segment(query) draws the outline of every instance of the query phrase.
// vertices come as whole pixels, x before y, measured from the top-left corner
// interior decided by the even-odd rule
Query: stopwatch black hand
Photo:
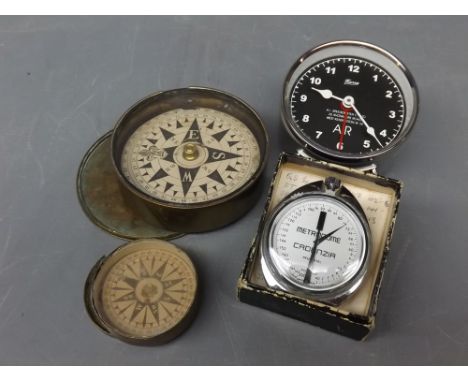
[[[311,275],[310,266],[312,265],[317,249],[318,245],[320,241],[321,232],[323,229],[327,213],[321,210],[317,224],[316,231],[317,231],[316,236],[307,268],[304,278],[304,283],[310,283]]]
[[[344,227],[345,227],[346,224],[343,224],[343,225],[339,227],[331,232],[319,238],[318,243],[319,244],[326,240],[327,239],[339,230]]]

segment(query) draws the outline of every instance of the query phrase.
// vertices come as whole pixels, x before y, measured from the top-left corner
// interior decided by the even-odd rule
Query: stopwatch
[[[333,41],[319,46],[307,52],[298,59],[287,74],[283,88],[282,109],[282,119],[287,131],[310,153],[333,162],[358,163],[375,158],[390,151],[401,143],[413,127],[418,112],[418,94],[415,82],[407,67],[396,57],[382,48],[361,41]]]
[[[371,246],[369,225],[362,209],[356,199],[341,183],[339,179],[329,176],[323,181],[311,183],[302,187],[287,197],[274,209],[265,223],[262,233],[260,246],[262,271],[267,284],[271,287],[321,301],[337,302],[355,291],[360,285],[366,272]]]
[[[124,190],[131,200],[141,202],[159,218],[165,228],[179,232],[198,232],[217,228],[235,220],[248,210],[254,201],[254,188],[266,163],[268,148],[268,139],[266,131],[259,117],[246,103],[231,95],[217,90],[197,87],[190,87],[157,93],[140,101],[124,114],[117,123],[112,136],[112,160]]]

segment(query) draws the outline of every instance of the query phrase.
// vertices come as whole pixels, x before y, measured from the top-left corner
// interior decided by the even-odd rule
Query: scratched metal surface
[[[468,165],[466,150],[468,142],[467,74],[468,50],[459,48],[466,46],[467,18],[385,17],[74,17],[0,17],[0,364],[468,364],[468,261],[466,239]],[[380,163],[380,173],[403,180],[406,185],[383,286],[376,330],[366,343],[359,343],[285,317],[237,302],[235,294],[236,281],[263,207],[262,201],[241,221],[216,232],[187,236],[174,242],[189,251],[199,269],[204,293],[200,311],[190,330],[172,343],[156,348],[142,348],[124,344],[99,332],[87,318],[81,297],[85,276],[98,258],[122,243],[89,223],[79,206],[75,192],[75,174],[82,155],[96,139],[110,129],[121,113],[132,103],[151,92],[195,84],[215,87],[234,93],[249,102],[263,116],[271,135],[272,151],[267,170],[270,174],[280,150],[293,147],[280,126],[278,108],[283,77],[297,56],[317,43],[340,38],[364,39],[379,44],[403,58],[417,79],[421,95],[421,108],[415,131],[399,151]]]

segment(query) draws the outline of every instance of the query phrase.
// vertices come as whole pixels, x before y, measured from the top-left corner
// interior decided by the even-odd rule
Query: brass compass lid
[[[77,191],[79,200],[84,212],[93,223],[108,232],[121,238],[130,239],[158,238],[163,239],[172,239],[184,235],[166,229],[159,223],[154,215],[136,208],[128,203],[122,191],[121,185],[112,163],[111,156],[111,143],[112,131],[111,130],[95,142],[85,155],[80,165],[77,177]]]
[[[124,341],[139,344],[160,344],[171,340],[181,333],[190,323],[194,315],[196,303],[198,284],[196,270],[190,259],[181,249],[170,243],[155,239],[138,240],[117,248],[114,252],[98,261],[89,274],[85,288],[85,300],[86,308],[92,320],[108,334]]]

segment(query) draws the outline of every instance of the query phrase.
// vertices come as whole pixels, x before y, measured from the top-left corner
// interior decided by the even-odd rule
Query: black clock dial
[[[300,75],[293,86],[290,98],[290,112],[298,132],[307,142],[320,147],[322,151],[331,155],[360,155],[381,150],[388,146],[400,134],[405,118],[405,103],[400,87],[388,72],[373,62],[350,56],[351,57],[336,57],[324,60],[313,65]]]

